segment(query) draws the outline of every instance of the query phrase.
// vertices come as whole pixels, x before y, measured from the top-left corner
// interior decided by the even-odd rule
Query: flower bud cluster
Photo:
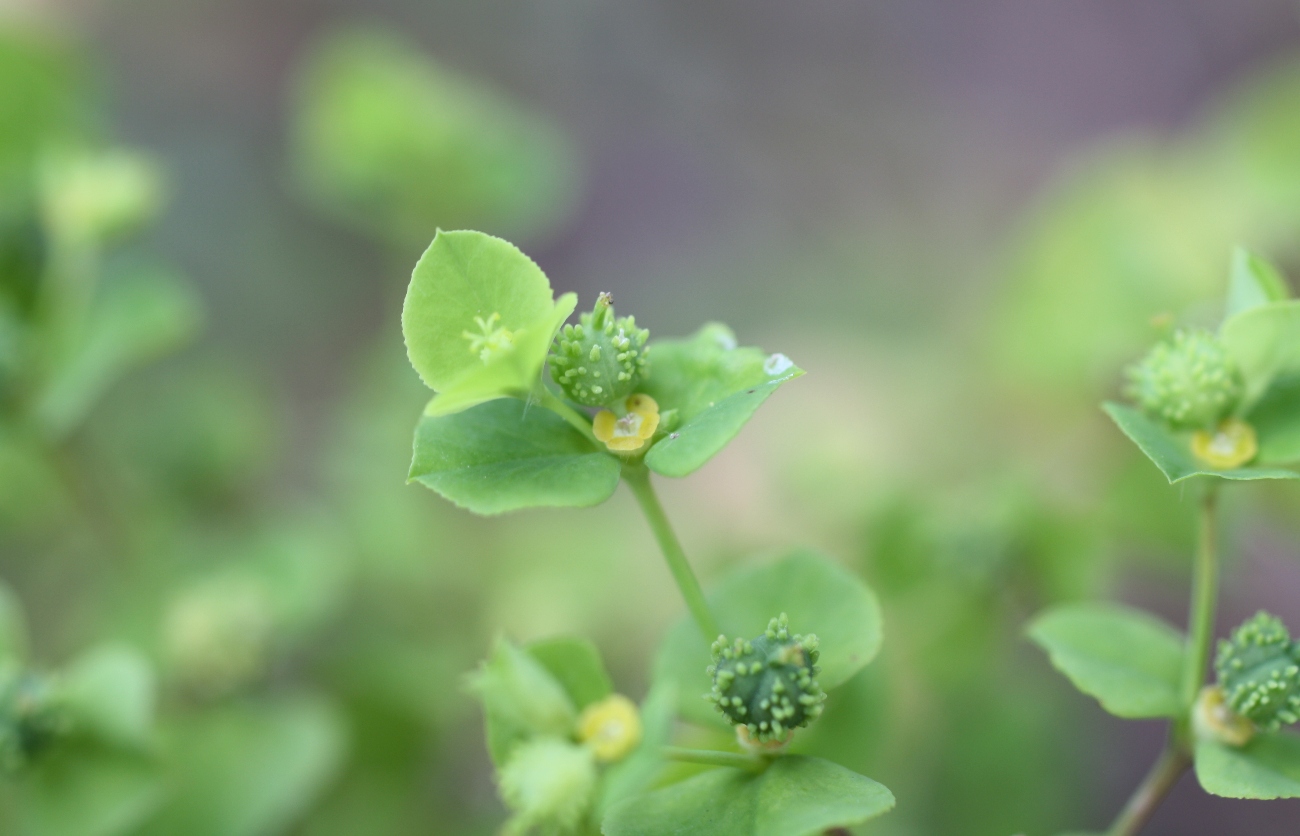
[[[592,312],[581,314],[579,324],[566,325],[557,336],[548,359],[553,379],[570,399],[585,406],[606,407],[622,403],[649,373],[647,344],[649,330],[637,328],[634,317],[616,318],[609,293],[601,293]]]
[[[1217,336],[1202,330],[1178,330],[1168,339],[1156,344],[1143,359],[1128,370],[1131,395],[1147,413],[1176,429],[1207,429],[1213,427],[1233,410],[1241,399],[1243,388],[1240,374]]]
[[[817,681],[819,651],[817,636],[791,634],[787,615],[783,613],[771,620],[765,633],[751,640],[737,639],[731,642],[721,635],[712,647],[713,663],[708,670],[713,679],[713,690],[705,696],[733,725],[744,726],[749,739],[764,742],[784,740],[793,729],[806,726],[821,714],[826,696]]]
[[[1300,720],[1300,642],[1293,642],[1281,619],[1261,611],[1236,629],[1229,639],[1220,642],[1215,667],[1227,703],[1233,711],[1251,721],[1260,728],[1271,731]]]

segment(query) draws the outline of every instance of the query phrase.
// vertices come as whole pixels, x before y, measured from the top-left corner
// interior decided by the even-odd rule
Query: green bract
[[[1300,335],[1300,301],[1287,299],[1284,285],[1276,271],[1256,256],[1240,250],[1234,257],[1226,309],[1228,314],[1216,336],[1203,332],[1179,332],[1155,348],[1132,372],[1133,394],[1146,412],[1110,402],[1103,408],[1125,434],[1152,460],[1171,483],[1198,476],[1237,480],[1300,478],[1288,465],[1300,461]],[[1218,462],[1211,453],[1218,449],[1235,450],[1242,452]],[[1192,452],[1197,439],[1188,432],[1194,429],[1202,435],[1200,453]]]
[[[528,395],[537,386],[552,336],[576,306],[576,296],[568,293],[555,302],[548,279],[536,264],[514,246],[498,238],[472,231],[439,232],[415,267],[402,310],[402,326],[409,359],[425,383],[438,394],[428,403],[427,416],[448,415],[496,398]]]
[[[523,834],[538,826],[543,832],[571,833],[584,818],[593,800],[597,779],[596,765],[590,750],[559,738],[543,737],[521,744],[501,769],[499,778],[502,797],[515,814],[502,832],[509,834]]]
[[[649,334],[648,330],[637,328],[634,317],[616,318],[609,294],[600,294],[592,313],[582,313],[579,324],[566,326],[556,340],[549,358],[552,378],[572,401],[590,407],[618,407],[640,385],[649,372],[648,353],[645,347]]]
[[[1294,723],[1300,718],[1300,644],[1293,642],[1281,619],[1261,611],[1235,630],[1230,639],[1220,642],[1215,667],[1227,701],[1232,710],[1268,731],[1275,731],[1283,725]]]

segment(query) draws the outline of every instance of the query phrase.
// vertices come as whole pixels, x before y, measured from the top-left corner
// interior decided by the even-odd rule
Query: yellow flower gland
[[[577,723],[577,738],[592,751],[598,761],[606,763],[619,761],[636,748],[642,737],[642,726],[637,706],[624,695],[614,694],[583,709]]]
[[[496,323],[500,320],[500,313],[494,312],[486,320],[480,316],[475,316],[475,322],[481,331],[477,334],[467,330],[462,332],[462,336],[470,342],[470,352],[478,354],[481,361],[487,363],[494,356],[512,347],[514,343],[514,333],[503,327],[496,327]]]
[[[1238,714],[1229,706],[1223,689],[1218,686],[1207,686],[1201,691],[1193,710],[1193,726],[1197,737],[1203,740],[1209,740],[1235,747],[1242,747],[1253,738],[1256,731],[1255,725],[1248,719]]]
[[[1253,460],[1258,452],[1257,436],[1252,426],[1243,420],[1236,418],[1229,418],[1221,423],[1213,433],[1203,430],[1194,433],[1191,443],[1192,450],[1196,457],[1215,469],[1226,470],[1243,466]]]
[[[608,410],[601,410],[593,419],[593,432],[597,439],[604,443],[613,452],[625,453],[639,450],[653,437],[659,425],[660,418],[658,405],[654,399],[645,394],[634,394],[627,398],[624,404],[625,412],[621,417]]]

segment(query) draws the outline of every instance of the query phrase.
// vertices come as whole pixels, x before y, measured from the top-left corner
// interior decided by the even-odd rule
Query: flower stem
[[[1209,487],[1201,500],[1198,547],[1193,569],[1187,646],[1180,694],[1183,710],[1159,759],[1134,793],[1109,830],[1109,836],[1135,836],[1150,818],[1168,793],[1192,763],[1192,739],[1191,716],[1207,675],[1216,618],[1218,583],[1218,567],[1216,518],[1217,494],[1214,487]]]
[[[531,394],[531,398],[544,407],[554,412],[579,431],[598,448],[605,449],[603,444],[597,440],[593,432],[591,422],[588,418],[548,390],[545,385],[537,384]]]
[[[655,536],[688,608],[707,643],[719,637],[721,631],[709,608],[699,583],[691,568],[683,549],[667,518],[651,483],[648,469],[639,464],[624,466],[623,475],[636,498]]]
[[[672,760],[715,766],[733,767],[755,771],[762,770],[767,763],[766,759],[756,756],[724,751],[695,749],[667,746],[662,750],[665,757]]]

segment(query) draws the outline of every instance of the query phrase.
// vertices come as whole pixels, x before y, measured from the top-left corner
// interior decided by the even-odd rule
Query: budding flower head
[[[1147,413],[1162,420],[1175,429],[1202,429],[1214,427],[1236,407],[1242,395],[1243,386],[1239,372],[1217,337],[1204,330],[1177,330],[1169,338],[1158,343],[1143,359],[1128,370],[1131,395]]]
[[[609,410],[601,410],[593,419],[593,434],[613,452],[633,452],[642,448],[654,435],[660,424],[660,415],[657,402],[648,395],[636,394],[627,398],[621,405],[621,416]]]
[[[1261,611],[1236,629],[1228,640],[1220,641],[1215,667],[1226,701],[1233,711],[1265,730],[1273,731],[1300,718],[1300,643],[1293,642],[1281,619]]]
[[[577,739],[591,749],[597,760],[607,763],[621,760],[639,744],[642,734],[642,726],[637,706],[624,695],[614,694],[586,707],[579,717],[576,729]]]
[[[20,769],[49,748],[56,740],[70,730],[71,721],[59,697],[54,683],[48,676],[20,670],[16,665],[9,664],[0,671],[0,769],[12,773]]]
[[[579,324],[565,326],[557,336],[548,358],[553,379],[570,399],[585,406],[609,407],[622,403],[649,374],[647,341],[649,330],[637,328],[634,317],[615,318],[610,294],[601,293],[592,312],[581,314]]]
[[[597,778],[594,756],[590,749],[553,737],[539,737],[519,745],[498,775],[502,798],[515,814],[506,825],[503,832],[507,834],[524,834],[535,828],[545,833],[568,833],[574,831],[585,817],[593,799]]]
[[[772,620],[763,634],[751,640],[737,639],[731,642],[721,635],[712,647],[714,664],[707,671],[713,678],[713,690],[706,696],[732,724],[746,727],[745,741],[762,743],[784,741],[795,728],[804,727],[821,714],[826,696],[815,678],[820,669],[816,664],[819,657],[817,636],[791,634],[786,613]]]

